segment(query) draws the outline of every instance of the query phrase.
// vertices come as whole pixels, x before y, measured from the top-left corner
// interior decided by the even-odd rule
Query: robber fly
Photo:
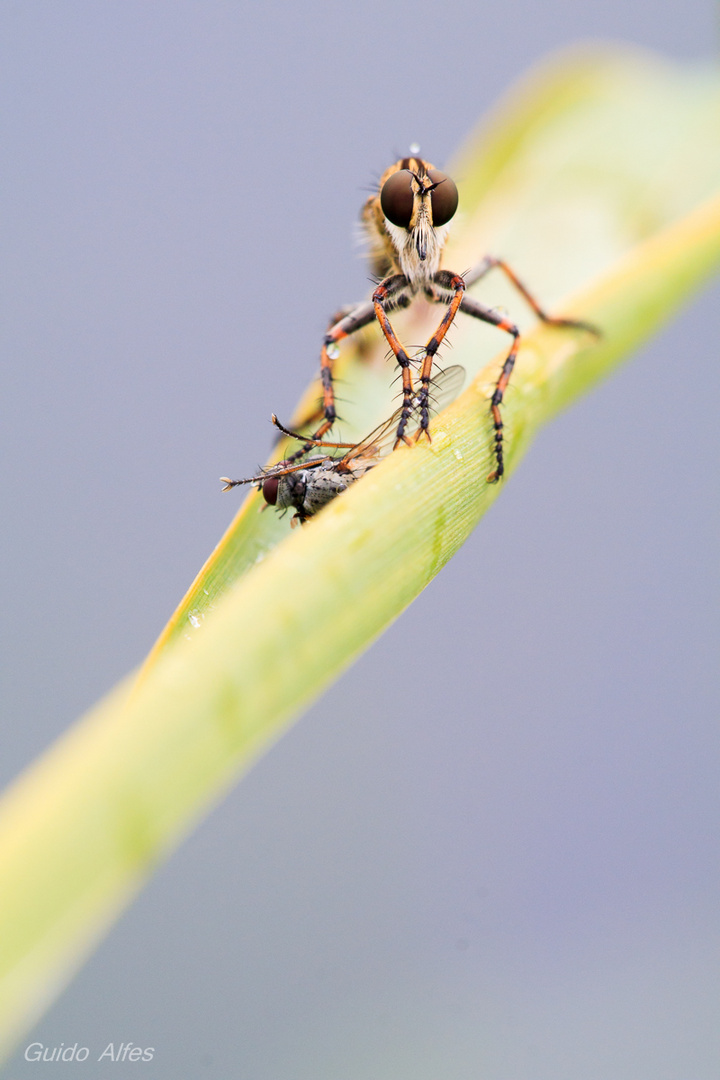
[[[502,404],[518,352],[520,334],[516,324],[467,295],[466,289],[496,267],[503,272],[543,322],[554,326],[588,331],[598,336],[598,331],[586,322],[548,316],[504,261],[488,255],[465,276],[441,267],[441,260],[451,221],[458,206],[458,190],[452,179],[417,155],[397,160],[380,178],[378,189],[366,202],[360,217],[368,240],[373,273],[378,282],[370,300],[353,308],[330,326],[323,341],[321,353],[322,411],[324,419],[312,437],[321,440],[337,420],[331,365],[338,354],[338,342],[377,319],[402,372],[403,401],[396,427],[395,446],[410,441],[406,433],[410,415],[417,410],[420,422],[414,439],[429,437],[429,395],[433,366],[439,348],[459,310],[510,334],[513,340],[490,401],[494,433],[495,470],[487,477],[490,482],[498,481],[504,473]],[[431,302],[448,305],[444,316],[422,351],[418,391],[413,384],[411,360],[391,325],[387,312],[408,306],[420,294]],[[310,439],[296,457],[312,445]]]
[[[267,504],[282,510],[293,508],[296,512],[291,524],[305,522],[378,463],[395,445],[397,427],[404,406],[400,406],[389,418],[358,443],[329,442],[296,433],[284,427],[273,413],[272,420],[281,433],[304,444],[303,453],[307,447],[347,451],[341,457],[326,453],[297,462],[290,458],[268,467],[255,476],[238,480],[221,477],[224,491],[243,484],[257,484]],[[440,373],[432,382],[432,389],[438,393],[430,395],[435,411],[457,396],[465,377],[465,368],[455,365]]]

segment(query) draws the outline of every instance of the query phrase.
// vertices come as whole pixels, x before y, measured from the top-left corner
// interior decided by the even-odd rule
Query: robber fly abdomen
[[[419,423],[415,438],[429,435],[429,391],[436,355],[459,310],[510,334],[512,342],[490,402],[494,433],[495,470],[487,477],[490,482],[498,481],[504,473],[502,404],[518,352],[520,333],[513,322],[468,296],[465,290],[496,267],[504,273],[545,324],[599,333],[590,323],[548,316],[504,261],[487,256],[466,277],[441,267],[442,254],[451,222],[458,205],[458,191],[452,179],[419,157],[406,157],[395,163],[381,177],[378,190],[365,204],[361,218],[368,239],[373,273],[380,279],[369,301],[359,305],[329,328],[321,349],[322,410],[323,420],[312,438],[319,440],[333,427],[336,417],[332,370],[339,342],[376,318],[402,372],[403,402],[397,421],[395,445],[410,442],[406,431],[412,412],[417,412]],[[420,354],[419,390],[413,384],[411,359],[395,333],[387,313],[408,306],[418,294],[448,307],[442,320]],[[298,457],[312,445],[311,439],[294,457]]]

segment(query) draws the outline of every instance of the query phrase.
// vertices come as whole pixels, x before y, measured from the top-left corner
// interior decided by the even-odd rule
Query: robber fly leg
[[[502,423],[500,407],[514,364],[519,342],[517,327],[465,295],[460,308],[469,314],[495,325],[513,335],[515,340],[503,368],[491,401],[491,408],[495,433],[495,446],[496,468],[487,479],[492,482],[499,480],[504,473]],[[492,256],[486,256],[475,268],[464,276],[467,288],[486,276],[494,268],[499,269],[523,297],[540,320],[547,325],[562,328],[584,330],[600,338],[603,333],[592,324],[578,320],[550,316],[505,262]]]
[[[336,419],[335,400],[332,373],[332,368],[336,355],[337,343],[373,321],[376,317],[372,303],[364,302],[353,309],[331,325],[324,337],[321,352],[322,417],[323,421],[307,442],[287,460],[291,462],[301,457],[330,430]]]
[[[419,427],[416,436],[416,441],[424,434],[429,441],[429,404],[432,369],[435,357],[461,305],[466,285],[463,278],[459,275],[446,271],[439,271],[433,279],[437,288],[428,293],[430,299],[441,303],[451,290],[454,294],[446,312],[439,326],[427,344],[420,374],[421,388],[418,395]]]
[[[402,371],[403,401],[396,434],[395,449],[402,441],[409,444],[410,440],[405,433],[406,427],[413,410],[414,391],[409,357],[396,335],[387,314],[387,309],[400,306],[407,306],[408,299],[404,292],[408,285],[408,281],[404,274],[397,274],[383,280],[376,288],[372,296],[374,313]]]
[[[498,313],[485,307],[475,300],[465,295],[462,299],[460,307],[462,311],[505,331],[513,337],[513,343],[505,360],[491,400],[491,411],[494,429],[494,449],[496,468],[487,478],[489,482],[496,482],[500,480],[504,472],[503,441],[503,424],[500,407],[513,370],[519,346],[520,335],[518,329],[514,324]]]
[[[323,394],[323,407],[324,421],[319,430],[312,437],[320,440],[332,426],[336,418],[335,403],[332,375],[332,365],[337,355],[337,343],[373,321],[375,314],[372,303],[364,302],[342,317],[329,328],[323,341],[321,352],[321,379]]]
[[[598,337],[602,337],[602,332],[592,324],[579,320],[551,316],[543,309],[535,298],[517,276],[513,270],[502,260],[491,256],[487,256],[465,276],[465,283],[468,288],[486,276],[491,269],[496,268],[500,270],[523,297],[541,321],[548,325],[564,328],[585,330]]]

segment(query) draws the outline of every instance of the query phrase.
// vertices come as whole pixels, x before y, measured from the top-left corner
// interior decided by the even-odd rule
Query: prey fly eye
[[[381,208],[386,218],[397,227],[408,228],[412,217],[414,200],[412,186],[412,174],[407,170],[402,170],[391,175],[382,187],[380,195]]]
[[[263,496],[269,505],[275,506],[277,502],[277,498],[279,482],[279,477],[269,477],[262,483],[262,490]]]
[[[428,171],[428,177],[435,186],[431,193],[433,227],[440,227],[450,221],[456,212],[458,204],[458,193],[456,185],[452,179],[438,170],[432,169]]]

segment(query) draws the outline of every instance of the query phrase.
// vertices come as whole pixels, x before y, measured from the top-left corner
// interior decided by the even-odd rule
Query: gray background
[[[30,1038],[51,1045],[81,1041],[99,1054],[109,1041],[156,1047],[152,1065],[30,1065],[17,1055],[3,1076],[315,1078],[416,1078],[716,1080],[720,1066],[718,1010],[717,602],[718,290],[716,286],[615,378],[546,431],[462,552],[380,642],[316,705],[160,872]],[[313,371],[327,314],[367,292],[366,268],[352,253],[352,227],[369,182],[414,139],[441,167],[497,95],[537,56],[579,38],[625,38],[685,59],[715,55],[717,11],[708,0],[469,3],[250,4],[209,2],[6,2],[2,6],[5,322],[3,447],[2,780],[10,778],[143,656],[232,515],[236,501],[219,495],[218,475],[245,471],[265,454],[270,410],[286,415]],[[429,679],[418,646],[430,631],[437,646]],[[477,569],[490,556],[499,570],[489,578]]]

